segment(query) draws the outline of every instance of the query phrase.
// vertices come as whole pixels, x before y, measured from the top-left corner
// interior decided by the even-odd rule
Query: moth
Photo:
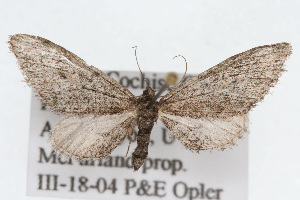
[[[50,140],[55,150],[63,154],[80,160],[89,158],[96,159],[101,159],[106,157],[119,145],[126,135],[132,136],[134,127],[138,126],[137,145],[132,155],[132,164],[135,171],[141,167],[148,155],[148,149],[150,134],[155,122],[160,119],[166,127],[170,135],[175,136],[185,147],[193,152],[199,152],[205,150],[223,150],[234,145],[246,130],[247,120],[247,114],[258,102],[262,101],[264,97],[277,82],[284,71],[284,63],[291,54],[291,45],[287,43],[280,43],[257,47],[233,56],[181,84],[156,101],[157,97],[156,92],[148,85],[140,96],[135,96],[127,89],[97,68],[89,65],[79,57],[62,47],[48,40],[41,37],[23,34],[17,34],[10,37],[9,43],[10,49],[16,57],[26,81],[36,92],[44,104],[48,106],[57,113],[64,113],[65,117],[55,125],[51,133]]]

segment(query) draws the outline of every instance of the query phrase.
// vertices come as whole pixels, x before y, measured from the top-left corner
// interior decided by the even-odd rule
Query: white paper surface
[[[30,138],[28,168],[28,175],[27,194],[31,196],[45,196],[74,198],[121,199],[198,199],[247,200],[248,172],[248,142],[246,132],[244,139],[238,141],[238,145],[223,152],[215,151],[196,154],[189,151],[176,139],[171,139],[168,135],[165,128],[161,122],[157,123],[152,131],[148,158],[144,164],[137,172],[133,172],[131,164],[131,154],[136,146],[136,141],[132,142],[128,156],[124,157],[128,148],[129,138],[127,138],[115,149],[111,155],[101,161],[92,161],[80,163],[54,154],[48,139],[49,131],[62,117],[46,110],[34,95],[32,99],[30,129]],[[144,86],[140,72],[119,71],[106,72],[129,89],[135,95],[140,95]],[[157,89],[164,83],[165,73],[146,73],[148,79],[152,88]]]

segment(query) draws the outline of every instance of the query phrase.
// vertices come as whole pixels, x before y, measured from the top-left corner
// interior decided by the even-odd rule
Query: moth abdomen
[[[137,136],[137,146],[135,150],[132,155],[132,164],[134,168],[135,172],[136,171],[142,166],[148,155],[148,149],[150,137],[151,132],[155,122],[157,121],[158,117],[158,102],[156,102],[150,107],[152,108],[148,107],[149,103],[154,99],[155,94],[154,90],[150,87],[148,86],[141,96],[137,99],[137,109],[138,113],[137,116],[138,122],[138,126],[139,130]]]
[[[148,156],[148,148],[149,144],[150,136],[152,129],[152,128],[150,129],[139,129],[137,136],[137,144],[138,144],[135,150],[132,155],[132,164],[134,168],[134,171],[136,171],[141,167]]]

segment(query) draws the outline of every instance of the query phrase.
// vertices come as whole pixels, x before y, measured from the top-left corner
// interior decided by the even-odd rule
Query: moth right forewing
[[[277,83],[279,78],[284,70],[283,65],[286,60],[291,53],[291,46],[287,43],[277,43],[279,44],[261,46],[249,50],[231,57],[195,77],[192,78],[176,88],[160,99],[160,110],[165,113],[196,118],[203,117],[221,117],[225,118],[229,116],[233,116],[247,113],[250,109],[254,107],[257,102],[261,101],[273,85]]]
[[[88,114],[92,113],[97,114],[110,114],[121,113],[130,110],[134,110],[133,102],[134,96],[131,92],[116,81],[95,67],[87,65],[83,60],[74,54],[60,46],[55,44],[50,41],[40,37],[22,34],[18,34],[10,37],[9,43],[11,51],[15,54],[26,81],[38,93],[44,104],[50,106],[52,110],[58,112]]]

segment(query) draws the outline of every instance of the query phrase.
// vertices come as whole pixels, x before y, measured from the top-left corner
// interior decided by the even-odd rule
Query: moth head
[[[144,91],[143,90],[143,95],[151,97],[154,97],[155,95],[155,90],[154,90],[149,86],[148,85]]]

